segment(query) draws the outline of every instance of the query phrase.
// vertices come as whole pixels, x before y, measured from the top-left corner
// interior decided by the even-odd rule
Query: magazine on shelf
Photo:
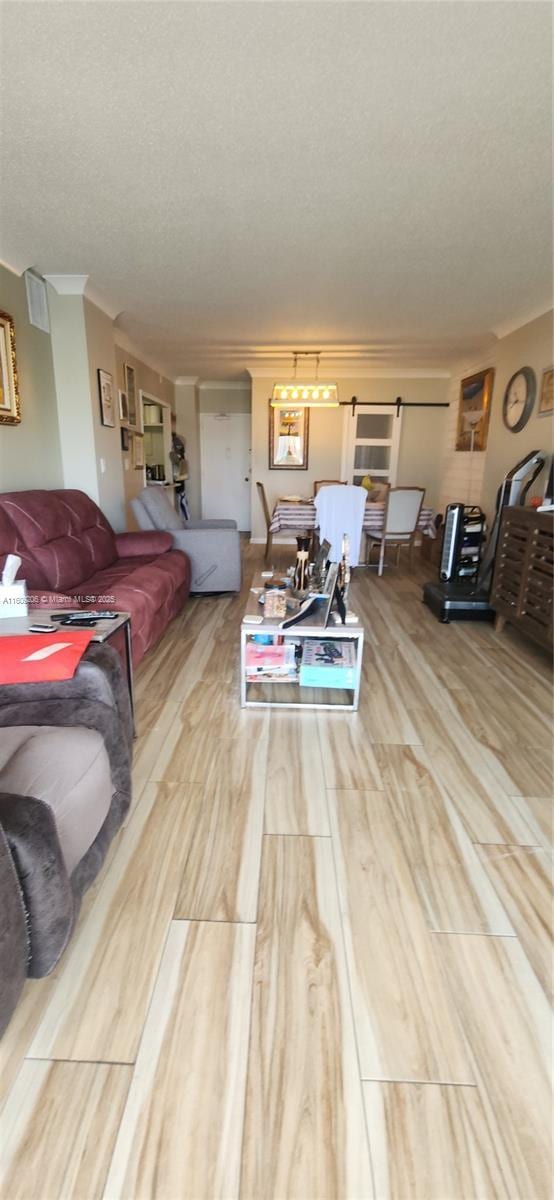
[[[299,676],[300,685],[305,686],[325,688],[346,688],[351,689],[355,688],[357,647],[355,642],[344,639],[336,640],[327,638],[319,640],[311,640],[304,643]]]
[[[274,681],[279,680],[290,681],[297,678],[296,670],[295,647],[293,642],[284,642],[280,644],[264,644],[249,641],[246,645],[245,660],[247,681],[261,680]]]

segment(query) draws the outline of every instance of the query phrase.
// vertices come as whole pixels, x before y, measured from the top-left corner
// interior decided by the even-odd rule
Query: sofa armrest
[[[21,888],[6,836],[0,823],[0,909],[2,916],[0,923],[0,1037],[7,1026],[18,999],[27,975],[27,966],[29,955],[29,939],[26,913]]]
[[[191,590],[200,592],[223,591],[240,591],[241,583],[240,536],[237,528],[204,528],[172,531],[174,549],[186,552],[191,564]]]
[[[0,728],[25,725],[81,726],[97,730],[103,737],[110,763],[116,811],[121,822],[129,808],[131,799],[131,777],[133,733],[129,694],[120,659],[116,650],[106,644],[91,643],[73,678],[65,681],[6,685],[0,688]]]
[[[116,534],[116,548],[118,557],[124,558],[163,554],[172,548],[172,536],[168,532],[153,530],[148,531],[128,532]]]
[[[40,978],[50,973],[63,953],[72,930],[75,914],[75,907],[70,883],[65,866],[53,815],[48,805],[35,797],[0,791],[0,820],[15,867],[28,919],[29,957],[27,972],[31,977]]]

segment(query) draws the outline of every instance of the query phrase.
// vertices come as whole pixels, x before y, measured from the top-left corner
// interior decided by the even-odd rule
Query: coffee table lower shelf
[[[332,641],[346,639],[356,643],[356,662],[354,670],[354,686],[349,688],[334,688],[302,686],[298,681],[270,682],[259,680],[247,681],[245,660],[247,641],[257,630],[243,624],[241,628],[240,678],[241,682],[241,708],[310,709],[357,711],[359,703],[364,634],[361,627],[341,627],[333,626],[323,631],[319,628],[304,632],[297,626],[289,633],[302,642],[313,640],[322,641],[322,636]],[[267,626],[259,632],[269,633]],[[276,627],[274,632],[280,632]]]

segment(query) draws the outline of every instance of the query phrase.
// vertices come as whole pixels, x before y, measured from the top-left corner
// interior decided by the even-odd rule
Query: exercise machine
[[[502,514],[505,507],[524,504],[528,491],[544,467],[546,456],[542,452],[532,451],[506,474],[497,492],[495,516],[486,548],[481,559],[482,530],[480,535],[478,571],[464,579],[463,570],[464,547],[472,524],[469,514],[476,511],[461,504],[451,505],[447,507],[438,582],[429,582],[424,585],[423,600],[443,624],[453,620],[493,621],[495,614],[489,603],[489,598]]]

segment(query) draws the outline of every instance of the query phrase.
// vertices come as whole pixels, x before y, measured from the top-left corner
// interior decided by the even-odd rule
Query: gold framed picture
[[[270,401],[269,406],[269,469],[292,470],[306,470],[308,466],[309,432],[309,408],[292,406],[288,409],[272,407]]]
[[[0,312],[0,424],[14,425],[20,423],[21,419],[20,402],[18,382],[14,321],[10,315],[4,312]]]
[[[482,451],[486,449],[494,378],[494,368],[488,368],[462,380],[460,389],[456,451]]]
[[[537,415],[540,417],[545,416],[551,416],[554,412],[554,367],[544,369],[542,377],[540,397]]]

